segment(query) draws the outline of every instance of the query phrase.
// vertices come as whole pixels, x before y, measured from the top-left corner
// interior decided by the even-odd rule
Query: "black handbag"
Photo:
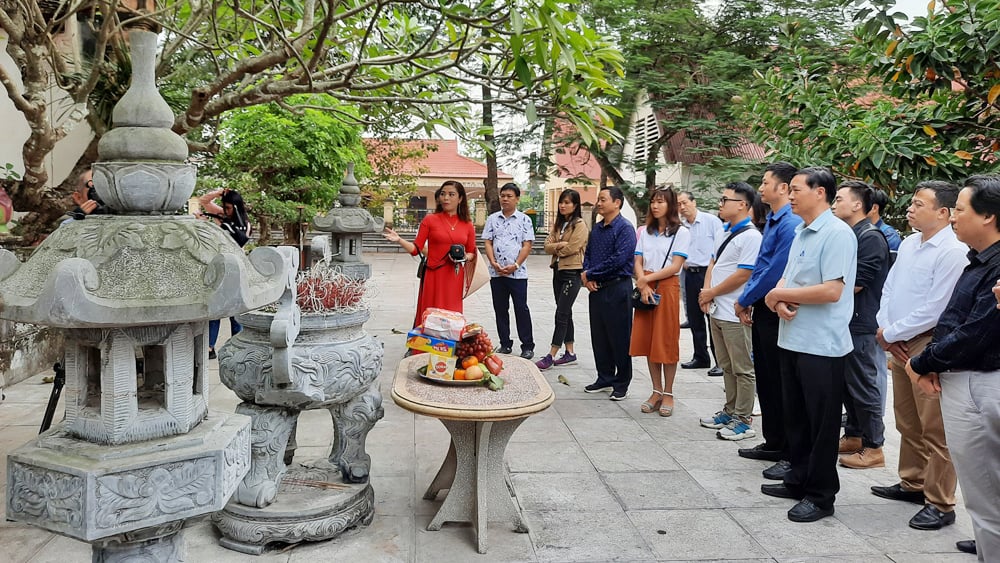
[[[654,301],[650,303],[645,302],[642,298],[642,292],[638,287],[634,287],[632,291],[631,298],[633,308],[639,310],[652,310],[658,305],[659,301]],[[666,255],[660,269],[664,269],[667,260],[669,260],[673,245],[676,238],[676,233],[672,237],[672,239]],[[658,288],[658,280],[653,292]]]
[[[420,261],[418,265],[417,272],[417,278],[423,280],[427,266],[427,256],[420,252]]]

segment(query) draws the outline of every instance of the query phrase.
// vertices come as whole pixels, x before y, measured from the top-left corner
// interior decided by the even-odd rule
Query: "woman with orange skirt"
[[[660,416],[671,416],[674,408],[673,385],[679,358],[680,314],[680,293],[679,274],[687,257],[691,233],[680,224],[676,194],[670,187],[658,187],[651,192],[645,227],[640,229],[636,248],[634,272],[636,284],[645,302],[650,303],[658,298],[659,304],[651,309],[634,311],[629,355],[646,357],[653,390],[649,399],[640,407],[643,413],[658,412]]]
[[[435,193],[436,207],[435,212],[426,216],[420,224],[415,242],[409,242],[388,227],[383,233],[384,238],[399,245],[406,251],[415,257],[426,244],[426,267],[418,296],[414,327],[421,323],[423,312],[428,308],[434,307],[462,313],[465,290],[469,286],[475,266],[476,252],[475,230],[471,221],[466,193],[463,185],[459,181],[445,181]],[[464,247],[465,262],[455,262],[451,249],[456,245]]]

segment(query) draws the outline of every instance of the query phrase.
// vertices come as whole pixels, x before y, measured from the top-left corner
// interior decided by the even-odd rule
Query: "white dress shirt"
[[[968,247],[959,241],[949,224],[924,243],[921,239],[922,234],[918,232],[907,237],[900,245],[897,257],[884,285],[877,320],[886,341],[891,342],[907,341],[934,328],[951,297],[956,283],[968,262]]]
[[[685,267],[704,267],[708,266],[720,241],[724,239],[723,223],[716,215],[698,210],[695,221],[689,222],[682,218],[682,223],[689,228],[691,236]]]

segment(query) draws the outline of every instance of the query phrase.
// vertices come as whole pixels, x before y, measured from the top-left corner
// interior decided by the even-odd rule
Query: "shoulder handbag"
[[[642,292],[638,287],[634,287],[631,296],[631,300],[634,308],[640,310],[652,310],[658,305],[658,301],[654,301],[650,303],[645,302],[642,298]],[[669,260],[673,245],[676,238],[676,232],[672,237],[670,245],[660,269],[664,268],[667,261]],[[659,280],[654,287],[654,293],[658,286]]]
[[[427,256],[422,252],[418,252],[420,256],[420,261],[416,272],[417,278],[423,280],[427,266]]]

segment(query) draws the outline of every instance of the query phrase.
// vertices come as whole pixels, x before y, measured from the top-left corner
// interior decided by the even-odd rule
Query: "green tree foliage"
[[[154,2],[152,12],[119,11],[117,4],[103,0],[62,1],[54,12],[42,12],[37,2],[2,2],[0,29],[9,39],[6,50],[22,73],[23,88],[5,69],[0,69],[0,84],[31,127],[22,151],[23,179],[5,182],[17,208],[36,210],[43,222],[63,212],[66,189],[51,189],[46,162],[56,143],[85,121],[100,137],[106,124],[91,94],[120,92],[124,73],[114,71],[118,52],[128,52],[122,33],[130,26],[141,25],[162,30],[157,80],[178,114],[172,129],[188,138],[191,151],[211,154],[220,147],[215,136],[224,114],[237,109],[283,101],[294,95],[325,93],[340,103],[330,110],[341,119],[382,132],[430,131],[442,124],[471,139],[482,139],[485,133],[469,118],[483,86],[491,91],[491,103],[536,119],[554,115],[572,122],[587,141],[615,137],[610,123],[615,111],[605,98],[616,94],[613,78],[622,71],[622,56],[612,43],[584,24],[569,0],[475,0],[464,2],[418,2],[399,0],[320,2],[316,0],[277,2],[200,2],[172,0]],[[56,123],[46,104],[52,87],[63,91],[78,107],[65,119]],[[84,27],[92,49],[65,49],[66,41],[58,35],[78,22]],[[92,149],[79,160],[78,169],[97,158]],[[97,97],[106,110],[114,95]],[[337,108],[353,106],[358,111],[343,113]]]
[[[306,220],[331,208],[338,193],[348,163],[356,163],[355,174],[364,177],[369,171],[359,125],[348,125],[335,114],[353,112],[324,95],[291,96],[287,102],[303,109],[294,112],[276,103],[264,104],[232,111],[222,120],[219,132],[221,147],[215,161],[216,173],[212,175],[222,180],[223,186],[240,191],[260,229],[259,235],[266,240],[271,225],[282,225],[287,240],[298,242],[300,206],[304,206],[302,213]]]
[[[790,26],[783,28],[773,67],[759,74],[752,93],[746,97],[744,118],[758,139],[783,158],[802,165],[813,164],[829,165],[841,176],[867,180],[897,195],[896,210],[906,207],[914,184],[922,180],[937,179],[959,181],[970,174],[995,171],[998,152],[998,98],[1000,94],[1000,72],[997,49],[1000,44],[1000,3],[996,0],[969,0],[961,2],[929,2],[927,15],[908,20],[903,13],[889,13],[893,2],[877,1],[858,12],[855,35],[838,47],[822,51],[809,46],[804,29]]]
[[[631,162],[620,145],[591,146],[611,181],[623,184],[631,205],[640,210],[644,203],[638,200],[653,184],[663,146],[673,136],[683,134],[687,140],[687,155],[703,162],[698,168],[699,175],[717,183],[745,178],[759,169],[759,163],[745,161],[734,148],[746,140],[749,131],[736,119],[742,110],[732,102],[746,91],[755,71],[772,64],[774,38],[782,22],[800,20],[825,34],[837,34],[845,18],[837,0],[821,0],[816,2],[737,0],[725,3],[717,14],[703,14],[701,3],[690,0],[595,0],[586,12],[599,29],[615,38],[626,58],[626,75],[620,87],[622,95],[617,109],[623,114],[631,117],[641,93],[646,93],[658,119],[660,137],[651,145],[644,162]],[[625,166],[644,171],[645,181],[635,186],[624,183],[620,170]],[[616,124],[619,134],[626,137],[630,124],[626,118]]]

